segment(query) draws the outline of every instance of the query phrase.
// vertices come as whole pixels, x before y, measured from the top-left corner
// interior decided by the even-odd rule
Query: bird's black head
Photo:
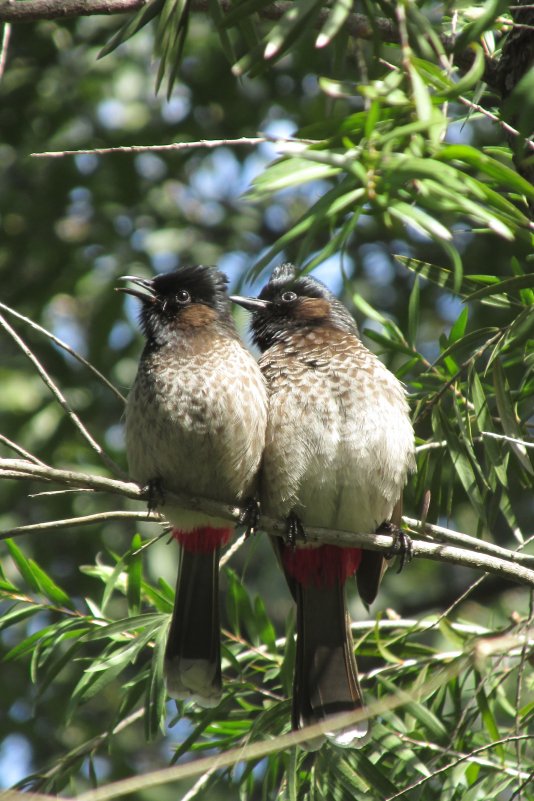
[[[145,279],[132,276],[121,277],[135,284],[137,288],[122,287],[117,290],[138,297],[142,303],[140,318],[141,326],[149,342],[164,342],[173,331],[193,331],[215,322],[224,326],[233,332],[234,328],[226,288],[228,281],[224,274],[212,267],[201,265],[181,267],[171,272],[159,275],[151,279]]]
[[[307,275],[300,276],[293,264],[285,263],[275,268],[269,281],[263,288],[257,298],[245,298],[232,295],[230,299],[252,312],[251,328],[255,344],[263,351],[277,342],[286,340],[289,335],[299,329],[324,327],[358,335],[358,331],[355,321],[346,308],[321,282]]]

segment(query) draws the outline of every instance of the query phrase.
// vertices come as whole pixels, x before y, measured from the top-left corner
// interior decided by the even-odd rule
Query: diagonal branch
[[[469,548],[418,539],[412,541],[413,556],[462,565],[496,574],[518,583],[534,586],[534,570],[517,562],[516,554],[502,549],[507,558]],[[23,480],[31,478],[46,482],[55,482],[72,487],[105,491],[132,499],[147,502],[149,494],[148,490],[133,482],[125,482],[100,476],[56,469],[20,459],[0,459],[0,477]],[[311,527],[306,530],[307,542],[328,543],[344,547],[361,547],[386,554],[394,551],[396,544],[395,537],[388,534],[350,532]],[[194,497],[179,493],[165,492],[165,499],[173,504],[227,519],[237,525],[243,511],[239,506],[223,503],[206,498]],[[262,515],[259,520],[258,528],[276,536],[286,536],[286,522]],[[524,555],[523,562],[534,563],[534,556]],[[484,544],[481,540],[478,548],[483,549]],[[442,529],[441,536],[445,536],[446,529]]]
[[[8,333],[24,354],[32,363],[43,381],[56,399],[59,404],[84,438],[99,456],[107,467],[115,474],[124,477],[125,475],[121,468],[111,459],[97,441],[95,440],[74,410],[70,406],[64,395],[32,351],[24,341],[9,324],[2,314],[0,314],[0,326]]]
[[[148,5],[149,0],[29,0],[21,3],[17,0],[0,0],[0,22],[21,23],[43,20],[76,18],[81,16],[110,15],[132,13]],[[352,11],[347,17],[344,23],[344,30],[353,37],[368,40],[378,37],[382,42],[398,44],[400,40],[398,27],[395,21],[387,18],[374,16],[371,24],[369,16]],[[294,9],[295,3],[280,0],[260,7],[256,12],[261,19],[276,22],[282,19],[289,10]],[[500,80],[497,61],[487,56],[484,80],[492,86]],[[191,0],[191,13],[212,13],[211,0]],[[323,28],[331,13],[331,8],[325,4],[315,17],[314,26],[317,30]],[[473,60],[473,53],[469,50],[457,56],[457,62],[463,70],[469,70]],[[235,9],[233,0],[218,0],[218,4],[223,14]],[[454,47],[454,37],[442,34],[441,41],[446,51],[450,52]]]

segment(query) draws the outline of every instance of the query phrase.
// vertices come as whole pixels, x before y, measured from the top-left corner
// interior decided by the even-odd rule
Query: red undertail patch
[[[358,570],[361,560],[361,548],[343,548],[332,545],[324,545],[317,547],[283,548],[282,557],[284,566],[290,576],[305,586],[313,585],[319,587],[333,586],[338,583],[343,583]]]
[[[217,547],[221,547],[227,544],[231,537],[233,532],[233,528],[201,527],[185,532],[173,527],[172,535],[182,546],[186,550],[194,552],[207,553],[214,551]]]

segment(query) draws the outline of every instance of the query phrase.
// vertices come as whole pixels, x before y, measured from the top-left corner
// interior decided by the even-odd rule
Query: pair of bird
[[[298,274],[293,264],[279,265],[257,298],[228,297],[223,273],[206,266],[183,267],[150,280],[125,276],[135,287],[122,290],[141,299],[140,322],[147,340],[126,410],[126,448],[131,476],[140,483],[157,482],[165,490],[204,496],[226,503],[245,503],[248,498],[259,497],[263,513],[276,518],[285,518],[293,535],[309,526],[372,533],[384,522],[399,523],[402,491],[409,472],[414,469],[414,440],[403,386],[361,342],[356,324],[345,306],[318,281]],[[302,537],[288,541],[272,538],[297,608],[297,639],[292,718],[294,730],[344,711],[361,709],[362,699],[345,596],[345,583],[355,572],[359,594],[367,605],[375,599],[385,564],[381,554],[365,550],[307,543]],[[164,503],[163,510],[182,548],[175,603],[165,654],[166,684],[171,697],[193,699],[203,706],[215,706],[221,697],[218,567],[220,551],[234,532],[228,520]],[[231,313],[231,300],[251,311],[252,338],[262,353],[258,364],[239,339]],[[330,737],[342,745],[361,745],[369,728],[364,720]],[[307,744],[316,749],[321,739]]]

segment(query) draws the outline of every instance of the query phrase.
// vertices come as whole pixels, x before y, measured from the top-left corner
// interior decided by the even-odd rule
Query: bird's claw
[[[160,506],[164,505],[165,501],[165,497],[162,480],[159,478],[153,478],[148,481],[145,488],[145,491],[147,495],[147,504],[149,513],[150,512],[154,511]]]
[[[411,538],[402,530],[397,526],[391,523],[387,522],[379,528],[378,532],[388,534],[392,536],[393,542],[391,550],[385,554],[385,558],[389,560],[399,555],[399,565],[397,573],[400,573],[403,569],[413,559],[413,550]]]
[[[257,498],[252,497],[247,499],[238,520],[239,525],[245,526],[245,539],[255,534],[257,529],[257,526],[260,514],[260,504]]]
[[[298,516],[292,511],[286,519],[286,526],[287,524],[285,541],[288,546],[292,548],[296,547],[297,540],[306,540],[306,534],[303,526]]]

